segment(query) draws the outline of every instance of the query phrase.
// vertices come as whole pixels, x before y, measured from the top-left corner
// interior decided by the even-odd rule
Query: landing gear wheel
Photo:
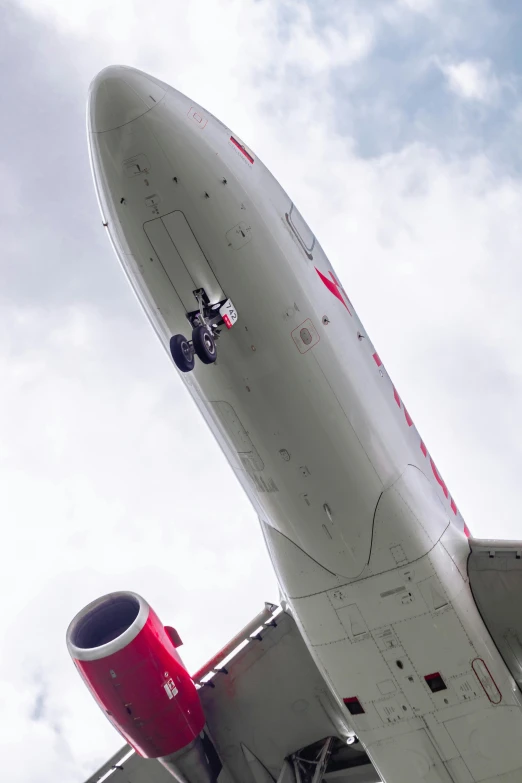
[[[170,349],[173,360],[180,371],[186,373],[192,371],[195,365],[194,351],[188,340],[182,334],[177,334],[170,338]]]
[[[200,325],[195,327],[192,333],[192,341],[194,351],[202,363],[207,364],[211,364],[216,361],[217,355],[215,341],[213,336],[207,327],[203,325]]]

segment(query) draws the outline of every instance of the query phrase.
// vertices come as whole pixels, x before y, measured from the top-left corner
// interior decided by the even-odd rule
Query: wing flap
[[[469,538],[471,552],[468,561],[468,574],[474,599],[481,616],[507,666],[518,685],[522,688],[522,616],[520,612],[520,602],[522,595],[522,541],[483,540]],[[494,694],[489,694],[490,686],[486,691],[490,700],[494,701]]]

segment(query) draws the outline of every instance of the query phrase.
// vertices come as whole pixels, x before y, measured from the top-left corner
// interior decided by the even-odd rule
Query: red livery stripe
[[[247,159],[250,163],[254,164],[254,158],[250,155],[242,144],[236,139],[232,136],[231,135],[230,140],[237,148]]]
[[[429,458],[432,472],[437,482],[441,488],[445,496],[450,502],[451,509],[456,517],[459,513],[455,502],[449,493],[446,485],[435,465],[432,459],[428,454],[427,448],[421,438],[420,443],[420,448],[425,458]],[[402,407],[408,427],[413,427],[413,421],[407,410],[403,405],[395,386],[391,384],[395,401],[398,407]],[[382,362],[376,351],[372,356],[378,368],[382,367]],[[468,527],[464,523],[464,532],[467,537],[471,535]]]

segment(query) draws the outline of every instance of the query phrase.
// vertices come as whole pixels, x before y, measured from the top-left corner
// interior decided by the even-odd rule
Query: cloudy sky
[[[3,0],[0,4],[0,62],[2,76],[0,318],[0,584],[3,600],[0,646],[0,752],[4,779],[12,783],[83,782],[121,743],[77,677],[65,650],[64,635],[69,620],[87,602],[108,590],[129,588],[142,593],[185,640],[184,657],[192,670],[278,593],[254,514],[138,306],[103,232],[90,176],[85,135],[85,101],[89,81],[104,65],[119,62],[146,70],[193,97],[238,132],[273,171],[309,221],[333,263],[474,535],[481,537],[521,538],[522,410],[522,150],[521,5],[480,0],[149,0]],[[202,451],[210,457],[203,469],[208,496],[203,502],[199,484]]]

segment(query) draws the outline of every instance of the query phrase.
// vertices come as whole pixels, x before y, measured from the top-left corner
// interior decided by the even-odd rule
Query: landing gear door
[[[162,217],[145,223],[144,230],[168,278],[182,302],[187,313],[197,309],[197,302],[193,292],[203,288],[211,304],[224,300],[225,296],[197,240],[182,211],[174,211]]]

